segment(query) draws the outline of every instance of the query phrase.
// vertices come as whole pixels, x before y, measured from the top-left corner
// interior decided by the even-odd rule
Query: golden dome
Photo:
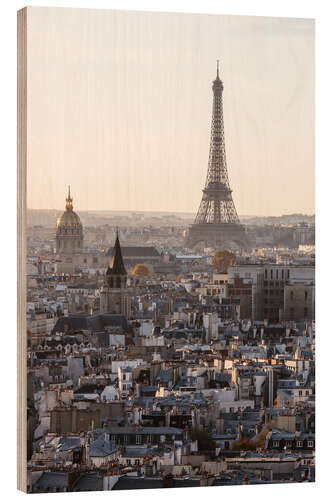
[[[56,227],[57,231],[61,230],[62,228],[67,229],[77,229],[82,231],[82,225],[79,217],[73,210],[73,199],[70,194],[70,188],[69,186],[68,196],[66,199],[66,209],[61,216],[59,216],[57,220]]]
[[[66,226],[67,227],[75,227],[82,226],[80,219],[80,217],[73,211],[68,211],[66,210],[62,215],[58,217],[56,225],[57,228]]]

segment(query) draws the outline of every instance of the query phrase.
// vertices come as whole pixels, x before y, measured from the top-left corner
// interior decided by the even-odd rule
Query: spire
[[[73,210],[73,203],[72,205],[73,198],[71,197],[70,188],[70,184],[68,187],[68,195],[66,199],[66,210],[71,210],[69,211]]]
[[[118,228],[117,226],[116,233],[116,238],[114,247],[112,255],[107,272],[108,275],[112,274],[115,275],[127,275],[127,273],[123,262],[120,244],[119,239]]]
[[[213,82],[213,89],[214,93],[223,91],[223,84],[221,79],[220,78],[219,70],[220,70],[219,60],[217,60],[216,63],[216,77],[214,81]]]

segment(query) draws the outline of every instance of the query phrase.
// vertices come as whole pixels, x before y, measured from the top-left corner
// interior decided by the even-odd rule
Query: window
[[[297,441],[296,445],[298,449],[299,448],[302,448],[303,446],[303,441]]]
[[[290,276],[290,271],[288,268],[287,273],[287,277],[289,280]]]
[[[267,269],[265,269],[265,271],[264,276],[266,280],[267,278]]]
[[[273,441],[273,447],[277,448],[278,446],[279,448],[279,441]]]
[[[299,391],[299,396],[302,396],[302,390]]]
[[[278,269],[276,269],[276,279],[278,279]]]
[[[313,441],[309,441],[308,440],[307,445],[309,448],[313,448],[314,442]]]
[[[131,459],[127,459],[126,461],[127,465],[131,465]]]
[[[308,297],[308,293],[306,290],[304,293],[304,300],[307,301]]]
[[[292,444],[290,440],[288,440],[285,442],[285,446],[287,447],[291,447],[291,443]]]
[[[140,435],[136,435],[136,444],[141,444],[142,440],[142,436]]]
[[[270,274],[272,280],[273,278],[273,271],[271,268],[271,273]]]

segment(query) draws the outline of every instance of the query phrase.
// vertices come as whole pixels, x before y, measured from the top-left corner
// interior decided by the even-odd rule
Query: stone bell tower
[[[103,285],[100,290],[100,310],[102,313],[121,314],[128,318],[130,316],[131,308],[131,298],[130,291],[127,287],[127,273],[123,262],[118,232],[117,230],[116,240],[109,265],[105,275],[105,280]]]

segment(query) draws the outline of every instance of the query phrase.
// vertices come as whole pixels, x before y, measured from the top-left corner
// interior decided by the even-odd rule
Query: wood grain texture
[[[17,177],[18,181],[17,188],[17,218],[18,234],[17,257],[18,262],[17,277],[17,369],[18,376],[17,381],[18,386],[17,391],[17,488],[26,492],[27,477],[26,473],[27,459],[27,409],[26,405],[27,391],[26,348],[27,343],[26,334],[26,221],[26,178],[27,156],[27,8],[18,11],[17,24],[17,118]]]

